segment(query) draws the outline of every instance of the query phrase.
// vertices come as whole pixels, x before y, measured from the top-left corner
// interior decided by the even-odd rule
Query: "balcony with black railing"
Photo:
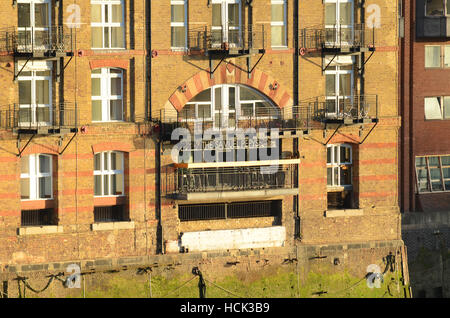
[[[434,16],[430,17],[416,17],[415,21],[416,37],[424,39],[429,38],[433,39],[433,38],[437,39],[450,37],[450,17],[442,16]]]
[[[363,24],[352,24],[354,25],[342,26],[338,25],[334,26],[323,26],[319,27],[305,28],[300,31],[300,46],[304,51],[300,53],[303,53],[307,51],[312,52],[334,53],[337,54],[341,53],[344,54],[375,51],[375,28],[368,28]]]
[[[298,185],[296,184],[297,164],[279,165],[274,163],[270,166],[246,166],[239,162],[232,163],[234,164],[220,167],[200,168],[177,168],[171,172],[167,172],[163,181],[163,188],[167,197],[179,200],[207,200],[225,198],[242,198],[263,197],[281,195],[294,195],[298,193]]]
[[[202,28],[192,29],[188,30],[188,53],[198,53],[211,54],[218,53],[222,54],[226,53],[230,55],[238,55],[262,53],[264,52],[266,39],[264,25],[250,25],[241,28],[231,27],[210,27],[206,26]]]
[[[54,134],[60,134],[72,132],[76,132],[78,128],[78,114],[76,105],[72,103],[63,103],[43,106],[41,105],[24,105],[16,104],[8,105],[0,109],[0,129],[8,130],[20,134],[37,134],[41,135]]]
[[[310,101],[310,105],[312,105],[313,112],[312,116],[314,121],[329,123],[335,123],[347,125],[362,123],[370,123],[377,122],[379,118],[378,101],[378,95],[355,95],[349,96],[322,96],[314,98]]]
[[[49,27],[31,27],[9,28],[0,30],[1,34],[1,50],[21,56],[32,57],[59,57],[73,54],[73,44],[72,29],[61,26],[51,26]]]

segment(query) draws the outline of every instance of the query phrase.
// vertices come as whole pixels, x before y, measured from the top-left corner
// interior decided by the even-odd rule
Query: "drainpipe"
[[[299,105],[299,0],[294,0],[293,17],[293,28],[294,50],[294,59],[293,63],[294,67],[293,82],[293,97],[295,106]],[[300,206],[299,193],[294,198],[295,210],[295,214],[294,218],[295,222],[295,231],[294,235],[297,237],[300,237],[300,217],[299,212]],[[299,153],[299,139],[294,137],[293,144],[293,153]],[[295,175],[295,183],[299,189],[299,175],[300,171],[299,165]]]

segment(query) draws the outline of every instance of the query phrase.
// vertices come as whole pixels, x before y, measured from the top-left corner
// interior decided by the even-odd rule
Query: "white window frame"
[[[18,82],[25,81],[31,81],[31,104],[19,104],[19,110],[27,109],[31,109],[31,122],[24,122],[20,121],[19,124],[21,126],[33,126],[37,125],[42,126],[49,126],[52,122],[53,111],[52,106],[52,63],[43,61],[29,61],[26,65],[21,62],[18,64],[21,69],[23,64],[24,67],[21,73],[17,78]],[[48,81],[48,104],[38,104],[36,100],[36,82],[41,80]],[[49,112],[49,122],[39,121],[38,123],[37,119],[36,112],[40,108],[48,108]],[[50,72],[50,75],[37,75],[36,72]],[[31,72],[31,75],[24,75],[24,72]]]
[[[450,45],[425,45],[424,50],[424,65],[425,69],[429,69],[450,68]],[[427,48],[431,48],[434,47],[439,47],[440,56],[439,57],[439,65],[437,66],[427,66]]]
[[[30,27],[33,31],[32,38],[35,39],[35,34],[36,32],[47,31],[49,32],[49,38],[51,38],[51,24],[52,18],[51,14],[52,10],[52,0],[17,0],[17,4],[30,4]],[[35,5],[38,4],[44,4],[46,3],[48,4],[48,8],[47,17],[48,15],[47,27],[36,27],[35,24],[36,19],[35,18]],[[18,27],[18,31],[21,32],[28,31],[26,27]]]
[[[125,153],[120,151],[107,151],[94,154],[94,197],[121,197],[125,196],[125,178],[124,169]],[[111,176],[114,175],[122,175],[122,184],[123,194],[110,194],[112,191],[112,187]],[[109,169],[105,169],[105,155],[107,158],[108,166],[111,166],[111,153],[122,156],[122,161],[121,159],[122,164],[120,168],[115,170]],[[95,194],[95,176],[101,176],[100,180],[101,188],[101,195]],[[95,170],[95,156],[100,154],[100,170]],[[108,179],[108,184],[109,188],[106,195],[104,187],[104,179],[105,175]]]
[[[425,97],[424,100],[424,116],[426,121],[435,120],[450,120],[450,110],[449,113],[445,112],[445,100],[449,100],[450,103],[450,96],[434,96],[432,97]],[[432,101],[430,100],[437,99],[437,103],[439,107],[440,115],[439,117],[428,117],[427,114],[427,100]],[[432,109],[428,110],[431,111],[431,110]]]
[[[21,171],[20,178],[23,179],[29,179],[30,190],[29,188],[30,197],[27,199],[21,199],[21,201],[44,200],[53,200],[53,176],[52,172],[53,168],[53,159],[51,155],[43,154],[31,154],[21,158],[21,160],[29,160],[29,169],[28,173],[22,173]],[[41,198],[39,192],[40,194],[40,184],[39,182],[40,178],[50,178],[50,197],[46,198]],[[40,173],[40,168],[39,157],[43,156],[49,159],[49,172]]]
[[[287,34],[287,1],[285,0],[271,0],[271,5],[283,5],[284,13],[284,21],[272,21],[271,19],[271,30],[273,26],[274,27],[278,27],[280,26],[284,27],[284,36],[283,43],[285,44],[279,45],[273,45],[272,39],[271,42],[271,47],[274,48],[287,48],[288,45],[287,40],[288,35]],[[272,35],[272,30],[271,33]]]
[[[231,47],[241,46],[242,36],[242,0],[211,0],[211,4],[221,4],[221,20],[222,26],[212,26],[211,29],[213,31],[221,31],[222,35],[223,41],[228,43]],[[239,9],[239,23],[237,28],[235,27],[229,30],[238,31],[238,43],[230,42],[228,31],[229,25],[228,19],[229,15],[228,4],[238,4]],[[222,43],[214,42],[211,46],[216,47],[222,45]]]
[[[328,176],[327,179],[327,188],[342,188],[345,190],[353,190],[353,154],[352,146],[348,144],[334,144],[332,145],[327,145],[327,153],[329,148],[331,151],[331,161],[329,163],[327,158],[327,177],[328,175],[328,169],[331,169],[331,184],[328,184]],[[341,171],[344,166],[348,169],[350,169],[350,179],[352,182],[351,184],[344,184],[346,185],[341,184]],[[350,150],[350,162],[342,162],[340,157],[341,155],[341,148],[346,148]],[[336,153],[338,158],[334,158]],[[335,175],[337,175],[337,180],[335,180]],[[337,173],[334,172],[337,170]]]
[[[102,120],[92,120],[93,123],[100,122],[124,122],[124,99],[123,101],[124,93],[124,73],[123,69],[117,68],[105,68],[95,69],[100,71],[100,73],[91,72],[91,79],[95,78],[100,79],[100,96],[93,96],[91,91],[91,101],[101,101],[102,105],[101,110]],[[113,120],[110,118],[111,100],[122,100],[121,114],[122,119]],[[111,95],[111,78],[120,78],[121,82],[121,95]],[[111,70],[117,70],[121,73],[111,73]]]
[[[91,22],[91,28],[96,27],[102,28],[102,47],[92,47],[92,41],[91,44],[91,48],[94,50],[106,50],[104,49],[113,50],[122,50],[126,49],[127,43],[126,39],[125,16],[125,4],[124,0],[91,0],[91,5],[101,5],[101,16],[102,22]],[[114,27],[118,27],[122,28],[123,34],[123,47],[112,47],[112,34],[111,29]],[[122,11],[122,22],[112,22],[112,5],[121,5]],[[105,47],[105,41],[104,36],[105,32],[104,31],[106,27],[110,30],[108,30],[109,40],[108,38],[109,47]],[[110,22],[105,22],[105,7],[108,7],[108,21]],[[92,40],[92,34],[91,36],[91,42]]]
[[[188,22],[187,24],[188,16],[188,5],[187,0],[171,0],[170,5],[171,3],[171,7],[176,5],[179,6],[183,6],[184,10],[184,22],[172,22],[172,16],[171,18],[171,22],[170,24],[171,28],[184,27],[185,31],[185,45],[181,47],[175,46],[172,45],[173,41],[172,36],[171,39],[171,50],[176,51],[183,51],[187,50],[188,44]]]
[[[326,95],[325,100],[335,100],[336,102],[347,99],[353,99],[354,89],[354,60],[355,59],[351,58],[351,63],[340,63],[340,57],[336,57],[334,61],[330,65],[324,72],[325,80],[327,76],[335,76],[335,86],[334,95]],[[350,95],[340,95],[340,75],[346,75],[350,74],[351,80]],[[340,103],[336,103],[336,112],[326,112],[326,117],[329,118],[339,117],[341,114]],[[341,69],[341,66],[351,66],[353,67],[349,70]],[[327,59],[331,59],[330,57]],[[335,67],[335,69],[331,68]],[[326,80],[325,83],[326,86]]]

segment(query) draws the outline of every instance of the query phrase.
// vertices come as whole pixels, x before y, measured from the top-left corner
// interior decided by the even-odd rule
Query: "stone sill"
[[[134,221],[125,221],[123,222],[115,222],[95,223],[91,224],[91,230],[94,231],[116,230],[129,229],[134,229],[135,225]]]
[[[61,226],[54,226],[51,225],[47,226],[38,226],[26,227],[22,227],[18,229],[18,235],[22,236],[27,235],[39,235],[46,234],[63,233],[63,227]]]
[[[329,218],[336,217],[345,217],[360,216],[364,215],[364,210],[362,209],[344,209],[342,210],[329,210],[325,211],[325,217]]]

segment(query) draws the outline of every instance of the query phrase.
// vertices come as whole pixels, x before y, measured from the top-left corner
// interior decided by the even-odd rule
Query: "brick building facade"
[[[389,1],[313,0],[265,0],[251,1],[229,0],[193,1],[85,0],[81,1],[19,0],[0,3],[2,14],[12,19],[2,21],[1,84],[5,93],[1,95],[0,166],[0,265],[6,265],[150,255],[159,253],[290,246],[296,244],[317,245],[397,240],[401,238],[398,193],[398,149],[400,120],[398,106],[398,7]],[[203,136],[212,127],[220,135],[240,129],[276,129],[270,137],[271,146],[259,144],[255,155],[248,137],[240,148],[235,141],[220,151],[208,152],[203,143],[194,144],[194,151],[178,152],[171,134],[177,127]],[[262,175],[261,168],[276,165],[276,170]],[[244,156],[225,160],[228,153],[237,154],[239,149]],[[212,163],[204,157],[206,153],[215,158]],[[203,131],[193,130],[201,122]]]

